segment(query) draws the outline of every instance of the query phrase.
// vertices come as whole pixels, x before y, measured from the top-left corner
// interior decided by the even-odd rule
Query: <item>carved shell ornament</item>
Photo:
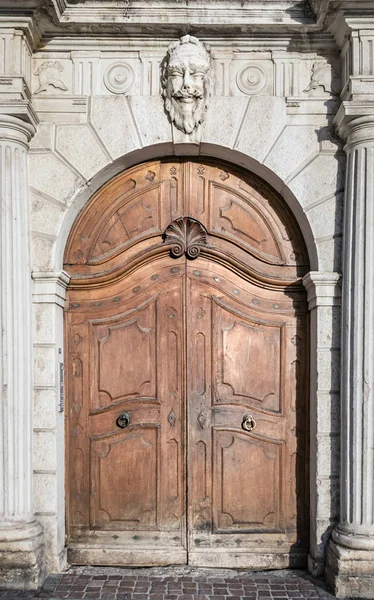
[[[191,260],[196,259],[200,254],[201,247],[207,245],[207,231],[203,225],[198,221],[190,217],[180,217],[169,224],[164,233],[164,243],[171,246],[170,253],[172,257],[177,258],[181,257],[184,253]]]

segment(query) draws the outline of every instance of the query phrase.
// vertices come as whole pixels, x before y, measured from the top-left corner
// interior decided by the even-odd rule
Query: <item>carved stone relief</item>
[[[341,83],[337,72],[330,64],[319,61],[313,64],[311,77],[309,85],[304,91],[306,93],[312,96],[325,95],[325,94],[337,96],[341,90]]]
[[[210,93],[211,83],[211,60],[209,48],[195,37],[189,35],[185,35],[169,46],[166,56],[162,64],[162,72],[161,81],[166,112],[177,128],[187,134],[192,133],[204,119]]]
[[[207,232],[204,226],[198,221],[189,217],[180,217],[169,224],[164,233],[164,243],[172,245],[170,253],[175,259],[185,254],[190,259],[194,259],[199,256],[201,247],[207,245]]]
[[[43,92],[47,92],[50,86],[56,89],[67,91],[68,89],[62,79],[63,67],[59,61],[48,61],[41,64],[35,73],[39,78],[39,86],[35,93],[36,94]]]
[[[131,66],[126,63],[122,62],[118,62],[109,66],[106,70],[103,77],[106,88],[110,91],[116,94],[125,94],[130,91],[133,86],[134,82],[134,72]]]
[[[236,82],[239,90],[248,95],[257,95],[263,91],[267,84],[267,76],[264,70],[261,66],[257,65],[247,65],[239,71],[236,78]]]

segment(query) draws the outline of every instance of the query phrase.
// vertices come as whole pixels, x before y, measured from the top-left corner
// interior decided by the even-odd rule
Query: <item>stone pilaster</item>
[[[339,433],[338,417],[339,413],[339,381],[337,375],[339,371],[340,343],[339,329],[341,296],[340,275],[334,272],[315,272],[311,271],[304,277],[303,282],[307,292],[310,312],[310,341],[311,345],[310,382],[310,509],[311,516],[310,549],[308,563],[309,571],[315,576],[320,576],[324,573],[326,542],[333,527],[337,523],[339,507],[338,493]]]
[[[338,123],[341,134],[346,137],[347,167],[345,198],[344,246],[343,255],[341,399],[341,479],[340,520],[332,535],[328,559],[328,577],[338,596],[374,598],[374,121],[374,115],[355,118],[351,121],[340,113],[341,119]]]
[[[33,366],[31,336],[31,305],[29,245],[29,214],[27,180],[27,159],[28,143],[34,133],[33,126],[13,116],[0,115],[0,185],[1,193],[0,222],[0,248],[1,300],[0,323],[2,334],[0,342],[0,377],[1,383],[0,444],[0,586],[12,588],[36,588],[40,584],[44,564],[42,527],[34,520],[32,490],[32,370]]]

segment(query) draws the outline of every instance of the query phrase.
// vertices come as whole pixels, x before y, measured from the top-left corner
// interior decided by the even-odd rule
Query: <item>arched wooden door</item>
[[[307,553],[307,337],[307,306],[300,279],[307,269],[307,258],[299,230],[281,199],[264,183],[225,164],[172,159],[144,164],[125,172],[99,190],[77,220],[66,248],[65,269],[71,274],[66,319],[67,438],[67,525],[70,562],[78,564],[151,565],[186,563],[203,566],[274,568],[305,565]]]

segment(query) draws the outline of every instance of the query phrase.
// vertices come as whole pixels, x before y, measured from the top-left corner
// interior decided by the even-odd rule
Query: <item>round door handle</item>
[[[246,431],[252,431],[256,426],[256,422],[252,416],[253,415],[246,415],[243,417],[242,424],[242,428]]]
[[[120,414],[116,421],[117,426],[122,429],[127,427],[130,423],[130,416],[128,412],[124,412]]]

